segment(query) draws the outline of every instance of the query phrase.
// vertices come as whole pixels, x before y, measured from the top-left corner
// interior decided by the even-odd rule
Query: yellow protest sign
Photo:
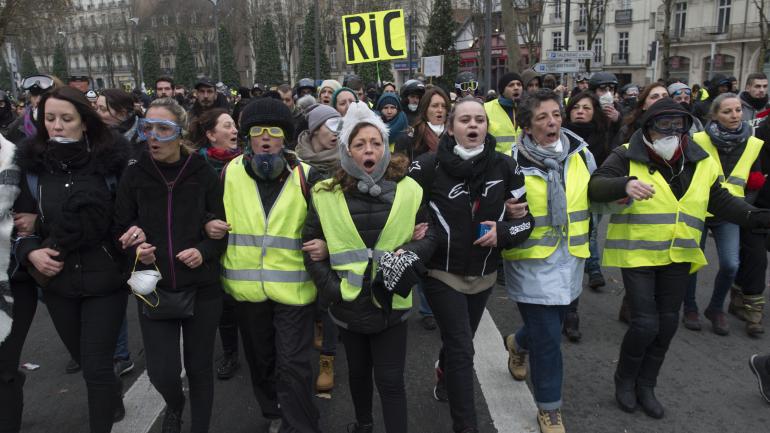
[[[403,9],[342,16],[342,23],[347,64],[352,64],[394,59],[402,59],[407,57],[407,50]]]

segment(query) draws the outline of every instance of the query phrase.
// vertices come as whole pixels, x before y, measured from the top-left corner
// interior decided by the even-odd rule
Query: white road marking
[[[475,356],[474,363],[477,378],[486,401],[489,412],[498,433],[530,433],[540,431],[536,420],[537,410],[532,393],[524,381],[518,382],[512,378],[507,368],[508,354],[504,347],[500,333],[488,311],[485,310],[474,339]]]
[[[145,369],[139,377],[125,394],[123,401],[126,409],[126,415],[124,419],[118,423],[113,424],[112,433],[147,433],[151,428],[165,407],[165,403],[163,399],[150,382],[149,378]]]

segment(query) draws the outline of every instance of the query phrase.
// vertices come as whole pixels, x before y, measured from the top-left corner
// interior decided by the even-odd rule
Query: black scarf
[[[576,123],[568,122],[564,127],[569,130],[581,137],[584,141],[589,142],[593,135],[596,131],[596,126],[593,122],[581,123]]]
[[[495,157],[495,146],[491,143],[489,134],[487,134],[484,145],[484,151],[478,155],[468,160],[464,160],[454,153],[454,147],[457,143],[454,137],[444,134],[438,146],[437,158],[440,164],[446,172],[454,177],[464,179],[469,188],[470,197],[473,202],[480,198],[484,190],[486,183],[486,176],[490,169]]]
[[[79,141],[71,143],[60,143],[50,140],[46,143],[46,147],[44,153],[44,161],[47,168],[65,171],[77,170],[87,166],[91,159],[91,150],[86,138]]]
[[[767,106],[770,96],[766,95],[762,98],[757,98],[751,97],[748,92],[745,91],[740,94],[740,98],[756,110],[761,110]]]

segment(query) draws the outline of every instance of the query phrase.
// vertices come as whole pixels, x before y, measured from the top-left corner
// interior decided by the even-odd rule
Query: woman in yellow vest
[[[751,172],[756,172],[760,177],[758,156],[764,142],[752,136],[753,130],[748,122],[742,121],[742,113],[741,100],[734,93],[724,93],[715,98],[710,108],[710,122],[705,126],[705,131],[694,134],[693,139],[701,147],[720,165],[719,174],[723,187],[736,197],[743,198]],[[712,322],[712,331],[718,335],[727,335],[729,331],[726,314],[723,307],[724,301],[736,276],[739,266],[739,253],[740,235],[739,226],[722,220],[717,217],[711,217],[706,220],[706,227],[710,229],[714,237],[719,259],[719,270],[715,278],[711,298],[708,306],[704,311],[704,316]],[[683,310],[684,314],[683,321],[686,328],[696,330],[700,329],[697,304],[695,298],[697,274],[693,273],[685,296]],[[759,305],[764,302],[760,291],[758,296],[751,294],[744,298],[744,304]],[[700,247],[705,249],[705,231]],[[750,329],[755,329],[757,322],[752,328],[749,322]]]
[[[611,215],[603,257],[603,265],[621,267],[624,285],[629,297],[631,324],[622,341],[615,377],[615,397],[620,409],[629,412],[635,411],[638,402],[649,417],[662,418],[665,410],[654,394],[657,377],[678,324],[678,313],[684,297],[690,273],[705,265],[706,259],[699,245],[708,212],[732,223],[750,227],[770,227],[770,213],[756,209],[723,188],[718,163],[698,145],[690,142],[687,133],[693,120],[690,113],[670,98],[663,98],[648,109],[641,120],[642,128],[632,135],[630,142],[615,149],[591,178],[588,188],[589,198],[594,202],[630,201],[624,211]]]
[[[562,328],[570,304],[581,294],[585,260],[589,255],[589,220],[591,216],[587,194],[588,179],[596,166],[587,143],[576,134],[561,128],[562,121],[559,95],[547,88],[524,97],[519,105],[518,119],[524,130],[514,149],[515,158],[525,178],[528,208],[535,220],[535,227],[529,239],[514,248],[503,251],[506,288],[511,299],[516,302],[525,325],[504,339],[509,355],[509,370],[515,380],[524,380],[527,374],[526,357],[529,353],[534,397],[538,408],[538,421],[543,432],[556,433],[565,431],[561,414],[563,365],[560,345]]]
[[[382,120],[362,102],[352,104],[343,120],[343,128],[339,137],[341,168],[332,178],[318,183],[312,188],[312,205],[309,210],[302,238],[308,241],[322,238],[328,246],[328,257],[322,258],[307,253],[304,264],[317,286],[322,307],[329,306],[329,314],[339,327],[347,355],[350,389],[357,421],[348,431],[367,433],[373,431],[372,404],[372,374],[379,392],[386,433],[407,433],[407,408],[404,378],[408,313],[412,305],[412,297],[408,290],[416,281],[415,266],[401,260],[427,259],[432,251],[428,240],[411,243],[423,191],[417,183],[406,175],[409,160],[403,155],[391,157],[388,146],[388,130]],[[387,277],[390,267],[380,265],[394,260],[404,265],[402,275],[411,268],[412,284],[395,288]]]

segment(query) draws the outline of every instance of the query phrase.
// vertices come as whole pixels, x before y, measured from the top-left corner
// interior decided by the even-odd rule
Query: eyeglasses
[[[340,132],[342,128],[342,118],[338,117],[336,118],[332,118],[325,121],[324,124],[333,134],[338,135]]]
[[[21,87],[24,90],[30,90],[36,88],[43,91],[48,89],[52,87],[54,83],[52,78],[48,76],[44,75],[36,75],[27,77],[22,80]]]
[[[674,92],[673,92],[672,96],[676,96],[685,95],[690,96],[692,95],[692,91],[689,89],[681,89]]]
[[[252,126],[249,131],[249,137],[256,137],[260,136],[266,132],[272,137],[277,138],[284,138],[284,133],[282,129],[278,127],[270,126]]]
[[[463,82],[459,84],[460,90],[463,91],[475,91],[478,87],[478,82],[476,81],[469,81],[467,82]]]
[[[687,119],[683,116],[660,116],[652,120],[651,128],[659,133],[671,135],[672,134],[677,133],[681,134],[687,132],[688,126]]]
[[[178,138],[181,134],[181,127],[174,122],[162,119],[144,118],[146,119],[140,119],[138,125],[138,135],[141,140],[146,141],[151,137],[161,142],[169,142]]]

